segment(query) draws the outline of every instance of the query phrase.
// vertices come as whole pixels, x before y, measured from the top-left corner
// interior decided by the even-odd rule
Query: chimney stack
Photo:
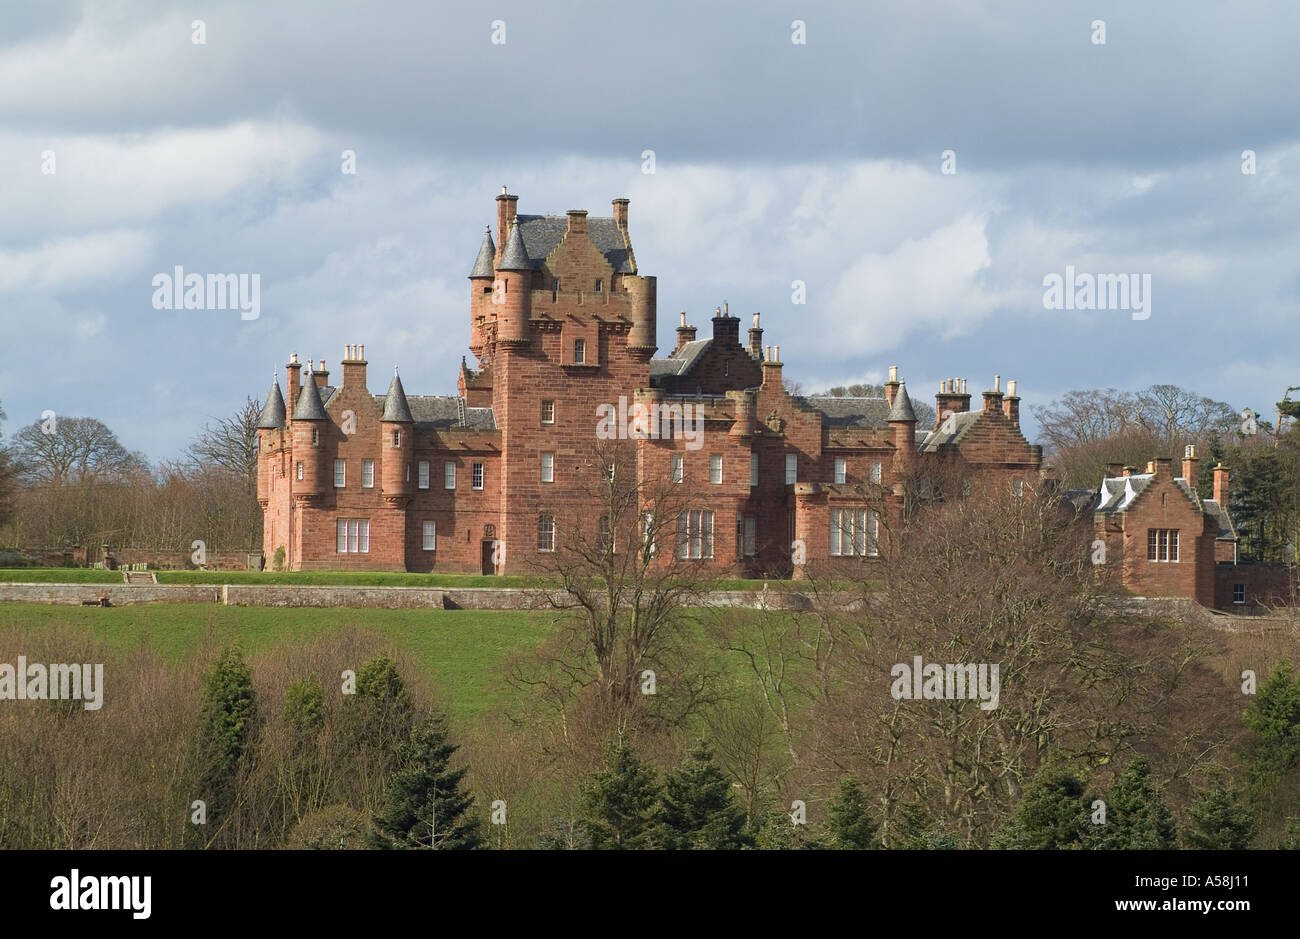
[[[1123,475],[1124,466],[1118,462],[1106,463],[1105,470],[1105,478],[1117,478]]]
[[[779,360],[779,347],[767,346],[767,354],[762,364],[763,384],[779,389],[783,387],[782,378],[782,364]]]
[[[1000,386],[1000,376],[995,375],[995,380],[993,389],[983,393],[983,408],[984,412],[1002,411],[1002,401],[1003,395]]]
[[[756,311],[753,315],[753,324],[749,331],[749,350],[751,355],[761,360],[763,351],[762,342],[763,331],[760,326],[760,314]]]
[[[1198,482],[1198,460],[1195,454],[1195,449],[1193,445],[1189,445],[1185,447],[1184,457],[1182,463],[1182,474],[1194,491],[1196,490]]]
[[[622,231],[626,233],[628,226],[628,213],[629,199],[625,198],[617,198],[612,201],[613,209],[613,217],[617,227]]]
[[[568,233],[573,234],[581,234],[587,231],[586,223],[588,214],[586,210],[568,210],[567,214],[568,222]]]
[[[503,185],[501,194],[496,197],[497,207],[498,235],[496,241],[496,256],[494,260],[494,266],[500,261],[501,255],[505,248],[511,225],[516,217],[518,196],[509,194]]]
[[[329,374],[324,360],[321,360],[318,368],[314,373],[317,386],[323,388],[328,384],[328,378]]]
[[[719,351],[728,348],[733,345],[739,345],[739,318],[731,318],[725,309],[718,309],[713,319],[713,334],[714,348]]]
[[[1229,497],[1229,469],[1219,462],[1213,469],[1213,498],[1223,508],[1227,508]]]
[[[889,378],[884,387],[886,397],[888,405],[892,408],[899,387],[898,374],[898,366],[889,366]]]
[[[969,411],[970,407],[970,396],[966,391],[966,379],[952,378],[941,382],[940,392],[936,396],[936,430],[943,424],[945,412],[962,413]]]
[[[686,314],[683,310],[680,315],[680,324],[676,331],[677,335],[677,345],[675,351],[679,350],[686,344],[695,340],[696,336],[696,327],[687,325]]]
[[[300,373],[302,367],[297,352],[291,354],[290,359],[286,366],[286,388],[287,392],[286,405],[290,416],[296,403],[300,387]]]
[[[345,354],[342,364],[343,371],[341,385],[345,387],[359,386],[364,390],[366,386],[366,362],[364,356],[364,345],[356,344],[350,344],[345,347]]]
[[[1017,394],[1017,382],[1014,380],[1009,380],[1007,384],[1007,393],[1003,400],[1003,409],[1006,416],[1011,422],[1018,425],[1019,419],[1019,397]]]

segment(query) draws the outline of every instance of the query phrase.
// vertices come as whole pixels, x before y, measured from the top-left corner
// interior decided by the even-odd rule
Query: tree
[[[371,845],[377,848],[462,850],[480,848],[483,842],[477,820],[472,814],[474,796],[460,788],[467,769],[450,769],[450,758],[458,748],[447,740],[445,719],[435,715],[412,730],[410,740],[398,747],[398,768],[386,786],[383,808],[374,818]]]
[[[329,805],[307,815],[295,826],[288,839],[286,847],[292,849],[325,850],[358,850],[367,847],[368,830],[364,814],[346,805]]]
[[[830,807],[827,822],[829,833],[829,846],[836,849],[849,850],[868,850],[880,847],[877,835],[877,826],[869,814],[866,794],[860,782],[854,776],[841,779],[836,796]]]
[[[235,807],[241,773],[246,768],[256,732],[257,706],[250,670],[237,645],[225,648],[205,677],[202,693],[198,742],[200,791],[207,806],[208,825],[219,833]]]
[[[26,481],[57,485],[91,482],[118,481],[149,471],[142,455],[127,450],[108,427],[96,419],[83,417],[63,417],[50,423],[37,421],[23,428],[15,435],[12,450],[20,477]]]
[[[241,407],[230,417],[214,419],[204,426],[189,448],[189,456],[196,465],[219,467],[244,481],[251,493],[255,493],[258,455],[258,422],[262,407],[250,396]]]
[[[13,499],[16,477],[11,459],[7,449],[0,445],[0,526],[7,524],[13,514]],[[6,416],[2,406],[0,406],[0,423],[4,420]]]
[[[928,814],[924,805],[917,800],[901,806],[899,817],[890,834],[890,848],[898,850],[950,850],[957,848],[956,841],[951,834],[939,828]]]
[[[1244,751],[1246,775],[1246,795],[1258,818],[1262,847],[1272,847],[1288,838],[1288,817],[1294,814],[1300,791],[1300,674],[1295,673],[1288,661],[1283,659],[1253,697],[1243,716],[1243,722],[1250,733]]]
[[[640,849],[657,847],[656,828],[660,788],[654,770],[640,761],[621,736],[608,750],[604,767],[594,775],[584,788],[581,819],[590,835],[592,846],[598,849]]]
[[[804,823],[795,823],[792,815],[777,810],[763,814],[754,832],[755,847],[760,850],[823,850],[826,846],[819,838],[808,831],[808,825]]]
[[[1221,780],[1201,794],[1188,810],[1189,823],[1184,830],[1184,841],[1188,848],[1208,850],[1236,850],[1249,848],[1255,833],[1255,818],[1237,792]]]
[[[687,754],[686,759],[665,777],[660,818],[664,847],[678,849],[735,850],[752,844],[752,839],[745,831],[745,813],[737,807],[732,796],[730,779],[714,764],[712,749],[702,741]]]
[[[1174,818],[1158,792],[1154,789],[1150,777],[1150,763],[1143,757],[1137,757],[1129,762],[1113,783],[1107,793],[1105,825],[1094,826],[1092,847],[1103,849],[1134,850],[1162,850],[1176,847]]]
[[[1089,800],[1085,797],[1083,781],[1071,770],[1063,766],[1050,764],[1043,768],[1026,789],[1022,798],[1016,805],[1010,822],[999,831],[993,842],[994,847],[1008,849],[1077,849],[1086,847],[1090,834]]]

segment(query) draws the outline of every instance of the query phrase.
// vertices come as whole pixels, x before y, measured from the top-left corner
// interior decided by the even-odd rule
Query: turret
[[[325,491],[326,475],[326,465],[325,433],[328,417],[324,409],[317,384],[309,373],[301,389],[292,415],[293,467],[292,488],[295,494],[308,498],[321,495]],[[297,478],[297,465],[302,467],[302,478]]]
[[[500,294],[493,296],[498,321],[497,342],[509,345],[523,345],[529,342],[528,325],[531,303],[532,265],[528,258],[518,220],[511,227],[509,237],[497,266],[496,276],[500,284]]]
[[[414,421],[396,368],[385,399],[381,420],[382,443],[381,480],[382,494],[385,500],[394,503],[403,504],[409,499],[414,487],[411,477],[413,472],[411,464],[414,451]]]
[[[258,443],[257,498],[264,506],[270,497],[270,466],[268,454],[277,447],[286,423],[286,406],[277,381],[273,375],[273,382],[257,423]]]
[[[657,347],[657,281],[655,277],[627,276],[623,282],[631,299],[631,313],[632,325],[628,335],[627,347],[630,354],[648,359],[652,357]]]
[[[917,419],[906,390],[905,382],[897,382],[890,411],[887,418],[895,451],[893,472],[895,480],[899,484],[912,467],[916,456],[916,427]],[[896,381],[897,370],[891,368],[891,383]]]
[[[471,336],[470,347],[476,356],[481,356],[486,340],[484,325],[492,316],[492,288],[495,275],[494,262],[496,249],[492,237],[490,227],[485,227],[484,239],[469,276],[471,293],[470,303],[471,317]]]

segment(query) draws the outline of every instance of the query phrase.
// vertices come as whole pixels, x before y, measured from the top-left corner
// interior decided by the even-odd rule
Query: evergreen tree
[[[474,797],[460,788],[467,769],[449,769],[449,763],[458,746],[448,742],[445,719],[435,716],[417,726],[412,732],[409,741],[398,747],[398,767],[387,783],[383,808],[375,817],[371,843],[375,848],[473,849],[483,845],[477,819],[472,814]]]
[[[588,850],[592,848],[592,841],[590,832],[585,824],[566,818],[556,818],[537,837],[536,847],[540,850]]]
[[[1211,788],[1203,792],[1188,810],[1189,823],[1184,832],[1184,841],[1189,848],[1215,850],[1245,849],[1251,845],[1255,831],[1255,819],[1249,808],[1244,805],[1239,795],[1222,782],[1218,782]]]
[[[817,837],[809,832],[807,824],[794,824],[791,814],[778,811],[763,814],[753,834],[754,846],[760,850],[796,850],[823,849],[827,846]]]
[[[1248,771],[1252,796],[1259,799],[1275,784],[1278,778],[1295,768],[1300,751],[1300,675],[1293,675],[1290,663],[1283,660],[1259,689],[1244,714],[1243,721],[1254,736],[1248,749]]]
[[[310,737],[323,725],[324,717],[323,690],[319,680],[314,677],[292,681],[285,692],[284,711],[284,718],[296,741]]]
[[[1105,824],[1093,826],[1090,846],[1099,849],[1135,850],[1171,849],[1176,847],[1175,824],[1172,814],[1151,784],[1149,762],[1143,757],[1137,757],[1130,762],[1114,781],[1107,795]]]
[[[197,743],[201,797],[207,804],[207,823],[209,832],[228,816],[235,804],[240,775],[254,741],[257,706],[251,679],[251,671],[237,646],[225,648],[204,679],[201,702],[200,723]]]
[[[1006,849],[1079,849],[1085,847],[1091,836],[1089,806],[1084,784],[1073,771],[1063,766],[1048,764],[1041,769],[1031,784],[1027,786],[1010,819],[994,836],[991,847]]]
[[[935,826],[926,809],[920,802],[910,802],[901,807],[898,820],[890,837],[890,848],[898,850],[951,850],[957,847],[955,839],[951,835]]]
[[[621,737],[608,751],[605,768],[595,774],[583,791],[582,820],[591,838],[592,846],[598,849],[634,849],[656,847],[656,818],[660,791],[654,770],[641,762]]]
[[[829,847],[845,850],[867,850],[881,847],[877,838],[877,826],[870,817],[866,792],[855,777],[845,777],[840,782],[836,796],[830,807],[827,824],[829,832]]]
[[[752,839],[745,830],[745,814],[734,803],[730,781],[714,762],[712,749],[705,742],[701,742],[688,753],[685,760],[665,778],[660,819],[663,830],[661,836],[664,848],[733,850],[752,845]]]

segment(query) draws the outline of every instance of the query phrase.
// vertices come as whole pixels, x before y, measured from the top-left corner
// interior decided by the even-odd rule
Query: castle
[[[677,485],[684,506],[676,528],[676,558],[698,562],[710,576],[798,576],[801,562],[831,570],[880,555],[882,532],[900,520],[905,504],[904,480],[935,470],[969,488],[971,479],[1000,481],[1017,491],[1038,481],[1043,451],[1022,437],[1015,382],[994,381],[975,410],[964,378],[941,382],[934,426],[921,427],[895,366],[879,398],[807,397],[786,390],[778,347],[765,347],[758,313],[742,343],[740,321],[724,307],[713,311],[710,335],[700,338],[683,312],[671,354],[657,357],[656,278],[640,273],[629,234],[629,200],[615,198],[611,217],[517,214],[518,196],[504,191],[496,197],[495,239],[489,226],[468,277],[472,367],[462,358],[456,396],[408,396],[395,370],[385,396],[370,394],[363,345],[347,345],[339,385],[331,385],[324,362],[303,374],[296,352],[286,366],[287,401],[275,380],[259,420],[258,498],[264,512],[264,552],[291,570],[328,569],[528,573],[566,538],[566,526],[599,526],[599,506],[589,504],[596,452],[627,412],[654,409],[684,426],[684,433],[633,434],[638,474]]]

